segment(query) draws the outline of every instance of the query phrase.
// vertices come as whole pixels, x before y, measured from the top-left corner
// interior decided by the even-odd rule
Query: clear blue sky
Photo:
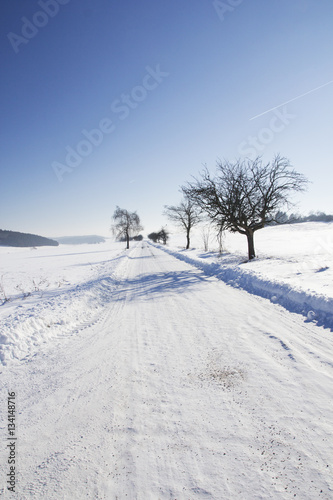
[[[333,42],[333,0],[228,0],[217,2],[205,0],[14,0],[3,0],[1,6],[1,175],[0,228],[36,233],[48,236],[91,234],[108,235],[112,215],[116,206],[138,211],[146,232],[159,228],[166,221],[162,214],[164,204],[175,204],[180,200],[179,186],[198,173],[204,163],[214,171],[217,158],[235,159],[240,156],[259,154],[269,161],[278,152],[290,159],[295,168],[312,180],[308,193],[299,197],[301,211],[320,210],[333,213],[332,194],[333,177],[332,152],[333,80],[332,56]]]

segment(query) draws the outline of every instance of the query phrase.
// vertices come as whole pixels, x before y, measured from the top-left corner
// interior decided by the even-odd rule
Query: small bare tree
[[[129,249],[129,242],[131,237],[136,235],[143,229],[141,225],[139,215],[135,212],[130,212],[117,206],[115,211],[113,215],[113,219],[114,223],[112,226],[112,230],[118,239],[124,238],[127,244],[126,248]]]
[[[290,198],[294,192],[304,191],[308,181],[305,176],[295,171],[287,159],[277,154],[271,163],[264,164],[259,156],[255,161],[247,159],[231,163],[227,161],[218,161],[217,166],[217,175],[212,179],[208,170],[204,169],[200,179],[195,179],[194,183],[189,183],[183,188],[188,197],[201,208],[215,225],[221,226],[233,232],[239,232],[247,237],[249,261],[255,257],[254,240],[254,233],[269,223],[278,222],[275,218],[276,213],[283,205],[291,205]]]
[[[192,228],[200,222],[201,218],[201,210],[195,202],[189,197],[185,197],[178,206],[165,206],[164,216],[165,214],[171,222],[175,223],[186,231],[186,249],[189,249],[190,245],[190,233]]]
[[[219,224],[217,227],[217,231],[216,238],[218,242],[219,248],[219,253],[221,256],[223,252],[224,242],[225,228],[223,224]]]
[[[202,227],[201,232],[202,239],[204,247],[204,251],[208,251],[209,250],[210,234],[210,229],[211,229],[209,225],[206,225]]]

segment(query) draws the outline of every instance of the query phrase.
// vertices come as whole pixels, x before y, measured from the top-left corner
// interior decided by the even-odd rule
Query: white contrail
[[[251,118],[250,121],[255,119],[268,113],[278,108],[287,104],[303,97],[324,87],[329,85],[333,83],[333,80],[330,81],[322,85],[311,90],[296,97],[285,102],[266,111]]]

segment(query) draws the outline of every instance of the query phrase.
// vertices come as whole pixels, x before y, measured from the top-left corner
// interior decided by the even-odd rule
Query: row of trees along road
[[[221,235],[224,230],[241,233],[247,237],[249,261],[255,257],[254,238],[254,233],[269,224],[276,223],[281,223],[281,208],[292,206],[291,199],[294,192],[305,191],[308,181],[304,175],[296,171],[285,157],[276,155],[271,163],[263,163],[261,157],[251,160],[239,160],[233,163],[225,160],[217,162],[216,174],[213,178],[206,167],[199,177],[181,187],[184,199],[178,206],[165,206],[164,214],[174,223],[181,226],[186,233],[186,249],[190,248],[190,232],[204,217],[208,218]],[[125,239],[128,250],[131,237],[136,235],[143,229],[138,214],[134,212],[130,212],[117,206],[113,216],[112,230],[118,239]],[[149,238],[157,241],[162,240],[165,245],[169,235],[163,229],[157,233],[150,233]]]
[[[255,257],[254,238],[254,233],[268,224],[280,222],[276,216],[283,206],[292,207],[291,198],[294,192],[305,191],[308,181],[304,175],[295,171],[288,159],[277,154],[272,161],[265,164],[260,157],[253,160],[239,160],[233,163],[225,160],[217,162],[216,174],[213,178],[206,167],[199,177],[181,187],[184,199],[179,206],[165,206],[165,213],[170,220],[183,227],[186,232],[187,243],[186,247],[188,250],[190,243],[190,231],[200,221],[202,216],[206,216],[220,233],[224,230],[241,233],[247,237],[249,261]]]

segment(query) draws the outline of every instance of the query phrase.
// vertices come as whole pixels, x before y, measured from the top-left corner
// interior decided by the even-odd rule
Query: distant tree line
[[[94,244],[105,243],[105,238],[95,235],[88,235],[86,236],[73,236],[61,237],[57,238],[58,243],[68,245],[92,244]]]
[[[0,246],[25,247],[51,246],[58,246],[59,244],[57,241],[37,235],[33,234],[17,232],[6,230],[0,230]]]
[[[315,212],[311,212],[309,215],[305,216],[298,214],[293,213],[289,214],[282,211],[278,211],[275,217],[275,220],[270,223],[273,224],[289,224],[309,222],[333,222],[333,216],[319,211]]]
[[[143,235],[139,234],[140,235],[134,236],[129,238],[129,241],[142,241],[143,239]],[[118,241],[125,242],[127,242],[127,238],[125,237],[123,237],[118,240]]]

